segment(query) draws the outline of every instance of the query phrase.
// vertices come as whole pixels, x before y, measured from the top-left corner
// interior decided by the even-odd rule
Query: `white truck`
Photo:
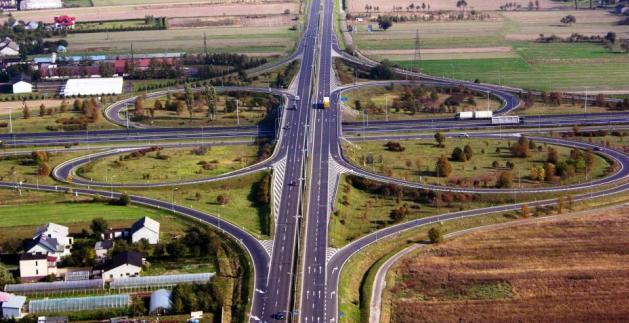
[[[514,124],[518,124],[522,121],[519,116],[495,116],[491,118],[492,124],[493,125],[503,125]]]
[[[458,112],[455,114],[455,118],[460,120],[477,119],[491,119],[493,115],[493,111],[489,110],[485,111],[472,111]]]

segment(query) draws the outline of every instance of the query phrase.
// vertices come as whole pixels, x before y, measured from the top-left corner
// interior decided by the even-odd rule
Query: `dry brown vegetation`
[[[393,322],[412,322],[431,321],[452,322],[460,320],[475,322],[499,321],[506,322],[566,322],[623,321],[629,317],[629,253],[629,207],[622,207],[613,211],[588,217],[529,225],[498,231],[475,233],[465,237],[456,239],[439,246],[423,249],[408,256],[397,264],[393,272],[395,284],[392,288],[394,296],[391,312]]]

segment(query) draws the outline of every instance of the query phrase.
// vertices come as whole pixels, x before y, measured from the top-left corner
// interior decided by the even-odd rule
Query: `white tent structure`
[[[73,96],[84,95],[82,96],[102,95],[121,94],[123,86],[123,77],[114,77],[112,78],[93,78],[73,79],[69,79],[62,91],[63,96]]]

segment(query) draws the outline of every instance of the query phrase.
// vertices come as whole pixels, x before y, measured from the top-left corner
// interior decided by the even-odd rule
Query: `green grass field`
[[[39,166],[32,164],[30,155],[18,155],[16,156],[10,156],[0,157],[0,181],[46,184],[57,184],[50,176],[36,176]],[[47,163],[52,170],[57,165],[67,160],[84,155],[87,152],[69,152],[67,153],[53,153],[49,154],[49,160]]]
[[[629,31],[616,23],[619,18],[602,11],[587,11],[561,12],[509,12],[495,13],[494,19],[486,21],[399,23],[386,32],[379,31],[368,33],[364,26],[359,26],[359,32],[352,34],[358,48],[376,59],[391,59],[402,66],[410,67],[413,55],[415,32],[419,28],[423,53],[422,70],[429,74],[507,85],[542,90],[583,90],[583,86],[603,90],[629,90],[625,79],[629,69],[629,56],[623,53],[617,44],[611,53],[601,45],[592,43],[537,43],[533,41],[541,34],[566,37],[573,33],[604,36],[609,30],[615,32],[618,38],[629,38]],[[559,23],[560,18],[570,13],[577,17],[577,23],[568,27]]]
[[[258,145],[236,145],[234,146],[214,146],[204,155],[200,156],[193,154],[192,150],[199,147],[164,149],[158,152],[152,152],[136,159],[120,161],[118,155],[107,157],[90,163],[79,169],[78,174],[82,177],[101,182],[133,183],[160,182],[199,178],[206,178],[230,172],[254,164],[257,159]],[[204,169],[200,162],[205,162],[211,165]]]
[[[516,140],[503,139],[499,140],[452,138],[447,138],[445,142],[445,148],[436,147],[434,140],[416,140],[400,141],[401,145],[405,148],[405,152],[393,152],[386,149],[385,145],[388,141],[356,142],[357,148],[344,144],[345,154],[353,164],[378,173],[385,174],[398,178],[422,183],[442,185],[469,185],[474,181],[478,181],[481,186],[486,182],[491,188],[500,173],[509,170],[505,165],[508,160],[514,163],[513,175],[514,187],[535,187],[553,185],[559,185],[559,183],[542,182],[529,179],[531,166],[541,167],[546,160],[549,146],[542,144],[535,145],[543,147],[541,151],[531,150],[531,158],[514,158],[509,151],[509,144],[514,144]],[[440,155],[444,154],[449,158],[455,146],[462,148],[468,143],[473,151],[473,157],[466,162],[451,161],[453,171],[448,178],[437,178],[435,171],[435,164]],[[588,175],[589,180],[603,176],[610,165],[603,157],[596,156]],[[584,182],[587,176],[583,173],[563,180],[560,185]],[[560,160],[565,160],[569,158],[571,149],[559,146],[554,146],[559,153]],[[373,156],[374,163],[370,164],[363,163]],[[491,167],[494,160],[500,164],[497,168]],[[500,152],[495,152],[498,147]]]
[[[143,28],[154,27],[154,25],[147,25],[143,19],[132,19],[128,20],[111,21],[91,22],[78,22],[75,27],[75,30],[88,30],[111,29],[136,28]]]

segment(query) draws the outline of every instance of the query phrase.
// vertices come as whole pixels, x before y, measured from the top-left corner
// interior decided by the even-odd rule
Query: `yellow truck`
[[[324,97],[323,100],[323,108],[326,109],[330,107],[330,98],[328,97]]]

